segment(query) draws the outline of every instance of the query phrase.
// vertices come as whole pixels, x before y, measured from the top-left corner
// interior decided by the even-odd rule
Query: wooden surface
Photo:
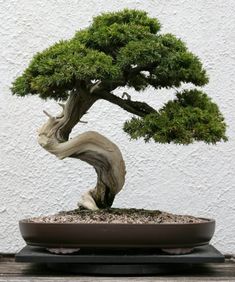
[[[235,260],[232,258],[226,259],[226,263],[220,263],[199,265],[195,266],[191,269],[181,274],[173,275],[164,275],[152,277],[112,277],[92,276],[66,275],[62,273],[54,272],[46,268],[46,266],[41,264],[16,263],[13,256],[2,256],[0,259],[0,282],[10,281],[13,282],[19,282],[26,281],[24,282],[44,281],[53,282],[51,281],[63,282],[61,281],[70,282],[74,281],[87,282],[105,282],[130,281],[137,282],[144,281],[148,282],[159,281],[235,281]]]

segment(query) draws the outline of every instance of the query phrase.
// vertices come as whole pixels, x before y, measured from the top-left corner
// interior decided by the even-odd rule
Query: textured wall
[[[77,160],[66,160],[60,161],[39,147],[36,141],[36,130],[46,120],[41,110],[46,109],[54,114],[59,109],[54,101],[43,102],[37,97],[18,98],[11,96],[9,89],[12,80],[22,72],[35,52],[42,50],[62,38],[70,38],[78,28],[86,27],[91,21],[91,17],[104,11],[117,10],[125,7],[144,9],[152,16],[159,18],[163,26],[162,32],[172,32],[187,42],[189,48],[201,58],[210,76],[210,83],[205,89],[215,101],[219,104],[229,126],[228,130],[229,142],[209,146],[199,142],[189,146],[163,145],[151,143],[147,144],[140,140],[130,142],[121,128],[123,123],[130,115],[115,106],[105,102],[96,103],[86,118],[89,123],[85,125],[81,124],[74,132],[82,132],[91,128],[101,132],[120,146],[127,164],[127,174],[126,185],[115,201],[115,206],[160,209],[171,212],[216,218],[217,228],[213,243],[224,252],[235,252],[235,195],[234,162],[235,152],[234,148],[235,88],[234,74],[235,60],[235,17],[235,0],[221,0],[198,0],[158,1],[150,0],[142,1],[138,0],[98,1],[90,0],[86,1],[72,0],[68,1],[44,0],[0,0],[0,209],[0,252],[14,252],[24,245],[19,232],[17,223],[19,219],[31,216],[53,213],[62,209],[73,209],[81,193],[95,184],[96,178],[93,169],[86,164]],[[132,93],[135,99],[144,99],[155,107],[159,107],[167,100],[173,97],[170,91],[154,91],[150,89],[145,94]]]

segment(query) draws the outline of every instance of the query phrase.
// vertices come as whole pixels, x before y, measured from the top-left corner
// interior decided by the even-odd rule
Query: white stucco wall
[[[0,7],[0,252],[14,252],[24,245],[18,229],[18,219],[75,208],[79,195],[95,183],[96,177],[92,168],[85,163],[68,159],[61,162],[38,146],[36,139],[36,130],[46,120],[41,110],[46,109],[54,114],[59,109],[54,101],[43,102],[37,97],[16,98],[11,95],[9,88],[13,79],[22,72],[35,52],[42,50],[58,40],[72,37],[76,30],[87,26],[91,22],[91,18],[101,12],[121,9],[127,7],[147,10],[152,17],[158,17],[163,26],[162,32],[170,32],[180,37],[187,42],[189,49],[195,53],[202,59],[210,77],[210,84],[204,88],[220,106],[228,125],[229,142],[210,146],[199,142],[189,146],[163,145],[152,143],[146,144],[141,140],[132,143],[122,130],[122,124],[131,115],[106,102],[98,102],[84,119],[88,121],[88,125],[81,125],[74,131],[81,132],[91,129],[101,132],[120,146],[127,164],[127,177],[124,189],[117,197],[114,204],[117,207],[129,207],[159,209],[177,213],[216,218],[217,227],[213,242],[224,253],[235,253],[235,180],[234,176],[235,160],[234,132],[235,128],[235,82],[234,78],[235,56],[235,0],[229,0],[186,0],[154,0],[83,1],[75,0],[66,1],[46,0],[0,0]],[[137,94],[132,91],[133,99],[145,100],[157,108],[174,96],[167,91],[155,91],[150,89],[144,94]],[[115,92],[120,94],[122,90]]]

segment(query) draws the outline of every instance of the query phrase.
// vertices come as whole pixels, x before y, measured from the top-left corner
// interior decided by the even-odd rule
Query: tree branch
[[[102,90],[95,93],[99,96],[99,98],[103,99],[119,106],[125,110],[129,112],[138,116],[143,117],[148,114],[156,112],[157,111],[146,103],[145,102],[133,101],[129,99],[123,99],[111,93],[104,90]]]

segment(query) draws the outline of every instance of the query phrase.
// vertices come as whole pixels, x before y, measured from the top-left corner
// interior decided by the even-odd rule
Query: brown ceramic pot
[[[199,223],[175,224],[101,224],[59,223],[35,223],[24,220],[19,222],[20,229],[22,236],[28,245],[47,247],[65,248],[68,247],[72,248],[89,247],[98,247],[121,248],[125,247],[134,248],[139,247],[150,248],[188,248],[208,244],[214,234],[215,226],[215,220],[211,219],[206,219],[206,221]]]

